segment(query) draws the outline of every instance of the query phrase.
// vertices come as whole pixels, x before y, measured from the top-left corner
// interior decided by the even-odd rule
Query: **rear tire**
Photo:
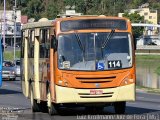
[[[40,107],[41,112],[48,113],[48,111],[47,102],[45,101],[41,101],[40,105],[41,109]]]
[[[48,89],[47,97],[47,101],[48,111],[49,115],[52,115],[50,116],[57,114],[57,109],[55,104],[53,102],[52,104],[51,98],[51,94],[49,90]]]
[[[32,112],[40,112],[40,104],[37,103],[37,100],[34,99],[33,94],[33,89],[31,89],[30,92],[30,96],[31,104]]]
[[[114,105],[115,113],[118,114],[124,114],[125,112],[126,106],[126,102],[115,102]]]

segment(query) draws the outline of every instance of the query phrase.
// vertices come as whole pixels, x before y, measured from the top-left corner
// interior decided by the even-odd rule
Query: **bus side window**
[[[25,38],[24,34],[25,34],[23,30],[22,32],[22,36],[21,40],[22,38],[21,43],[21,58],[24,58],[24,44]]]
[[[48,58],[49,56],[50,43],[49,40],[48,35],[49,37],[48,33],[49,35],[49,29],[41,29],[40,35],[41,34],[40,46],[39,55],[40,53],[40,58]]]
[[[33,45],[34,39],[34,31],[32,30],[31,29],[29,33],[30,37],[29,35],[28,46],[28,58],[33,58],[34,56],[34,43]]]
[[[50,31],[51,30],[47,29],[46,38],[46,47],[45,45],[46,49],[46,58],[49,58],[50,54]]]
[[[31,40],[30,36],[31,36],[29,31],[28,42],[27,41],[28,46],[27,44],[28,54],[28,58],[30,58],[30,38]]]

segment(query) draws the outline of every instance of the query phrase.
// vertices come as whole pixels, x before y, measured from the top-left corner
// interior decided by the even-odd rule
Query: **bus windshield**
[[[104,33],[79,33],[73,34],[75,33],[67,34],[62,34],[58,36],[58,65],[59,69],[74,70],[83,70],[87,71],[104,70],[111,70],[127,68],[132,66],[132,53],[131,36],[129,33],[115,32],[110,36],[109,40],[108,37],[110,34],[110,32],[106,32]],[[105,42],[105,46],[104,48],[104,44]]]

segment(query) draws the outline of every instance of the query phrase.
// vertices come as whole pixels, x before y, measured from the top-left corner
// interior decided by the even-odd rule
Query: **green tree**
[[[60,12],[57,5],[53,3],[50,3],[47,8],[46,11],[46,16],[48,19],[52,19],[56,18],[56,17],[59,13]]]
[[[94,6],[95,4],[94,5],[95,1],[98,1],[96,0],[64,0],[65,6],[70,5],[71,6],[75,5],[76,8],[75,9],[79,12],[83,13],[84,14],[91,14],[91,9],[96,6]]]
[[[129,14],[130,13],[126,12],[123,14],[123,17],[125,17],[129,19],[130,19],[131,23],[143,23],[144,21],[144,16],[140,16],[137,12]],[[144,27],[133,27],[132,30],[135,37],[138,37],[142,35],[143,33]]]
[[[44,8],[46,9],[44,10],[42,15],[40,15],[49,19],[53,19],[57,17],[57,15],[63,11],[64,11],[65,5],[64,4],[64,0],[44,0],[45,6]]]
[[[132,0],[130,4],[131,8],[134,9],[132,8],[137,8],[142,5],[142,4],[147,3],[148,0]]]
[[[74,5],[76,11],[84,14],[97,15],[102,15],[113,16],[117,16],[119,12],[123,12],[128,9],[138,8],[140,6],[145,3],[149,3],[149,7],[152,9],[157,9],[158,11],[158,19],[160,19],[160,5],[159,0],[17,0],[17,7],[22,11],[22,15],[28,15],[29,18],[33,17],[34,18],[37,20],[42,17],[46,17],[50,19],[52,19],[56,17],[60,12],[65,11],[65,6],[69,5],[72,6]],[[13,7],[12,3],[10,2],[14,0],[6,0],[6,9],[12,9]],[[0,9],[3,10],[3,0],[0,0]]]
[[[17,7],[22,10],[22,14],[25,15],[26,15],[30,18],[35,18],[37,21],[40,17],[41,19],[41,15],[44,9],[44,7],[43,0],[26,0],[28,1],[24,0],[17,0]]]

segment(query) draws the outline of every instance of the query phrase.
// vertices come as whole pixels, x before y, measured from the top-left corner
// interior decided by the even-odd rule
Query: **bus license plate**
[[[90,90],[90,95],[99,95],[103,94],[103,90]]]

